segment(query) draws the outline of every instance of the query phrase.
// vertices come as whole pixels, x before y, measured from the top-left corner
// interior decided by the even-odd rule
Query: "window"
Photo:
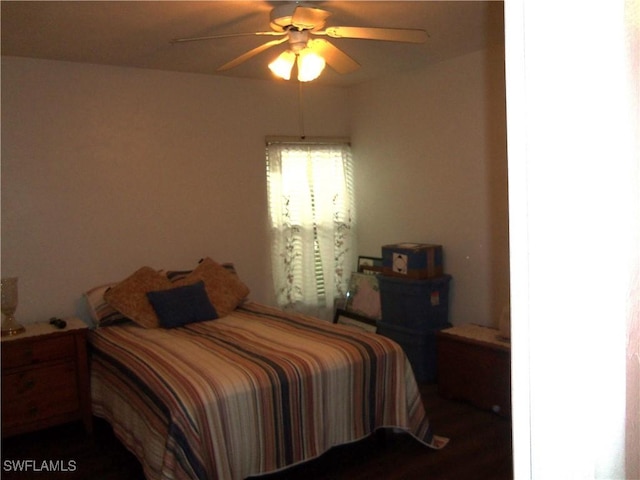
[[[270,223],[272,238],[271,252],[273,277],[276,298],[280,307],[292,309],[324,318],[331,318],[334,299],[345,294],[354,265],[355,221],[353,200],[352,163],[350,146],[347,142],[325,143],[309,141],[288,142],[267,139],[267,175]]]

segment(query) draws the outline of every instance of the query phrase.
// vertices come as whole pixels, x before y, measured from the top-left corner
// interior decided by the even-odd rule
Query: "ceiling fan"
[[[317,78],[323,70],[326,63],[339,73],[344,74],[357,70],[360,66],[355,60],[324,38],[313,38],[321,37],[375,40],[393,42],[424,43],[429,36],[424,30],[388,28],[336,26],[325,28],[325,23],[331,14],[328,10],[307,4],[295,2],[280,5],[272,9],[270,16],[270,31],[246,33],[235,33],[198,37],[173,39],[171,43],[179,43],[245,36],[264,36],[281,37],[269,41],[243,54],[221,66],[216,70],[221,71],[232,69],[268,49],[288,41],[290,47],[268,66],[278,76],[288,80],[295,62],[297,64],[299,81],[308,81]]]

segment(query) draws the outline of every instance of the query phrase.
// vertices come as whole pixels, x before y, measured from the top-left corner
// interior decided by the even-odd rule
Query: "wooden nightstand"
[[[499,331],[491,328],[469,324],[439,331],[437,335],[438,369],[438,392],[445,398],[465,400],[479,407],[507,416],[511,415],[511,380],[510,343],[499,336]]]
[[[2,438],[76,420],[82,420],[87,432],[91,432],[92,428],[88,363],[86,341],[88,326],[78,318],[66,318],[67,326],[63,330],[46,323],[26,325],[26,333],[11,337],[2,337],[1,349],[2,367]]]

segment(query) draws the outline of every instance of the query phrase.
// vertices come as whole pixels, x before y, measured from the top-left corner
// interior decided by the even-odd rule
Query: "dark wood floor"
[[[320,458],[275,474],[261,476],[260,480],[304,479],[359,480],[383,479],[388,480],[410,480],[441,479],[453,480],[512,479],[512,457],[511,422],[492,413],[479,410],[467,404],[443,399],[437,395],[437,389],[433,384],[420,388],[435,433],[450,438],[450,442],[444,449],[437,451],[424,446],[406,434],[390,434],[374,436],[353,444],[332,449]],[[93,434],[87,437],[80,423],[52,428],[41,432],[4,439],[2,443],[2,471],[0,475],[3,479],[44,479],[139,480],[144,478],[139,463],[117,440],[106,422],[96,419]],[[45,460],[59,460],[70,468],[65,472],[50,475],[46,472],[18,473],[7,470],[7,461],[24,460],[35,460],[37,464]]]

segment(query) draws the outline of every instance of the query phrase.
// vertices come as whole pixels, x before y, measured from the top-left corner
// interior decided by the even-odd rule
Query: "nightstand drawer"
[[[10,427],[26,422],[34,421],[78,411],[80,407],[78,393],[77,376],[75,362],[70,361],[50,366],[46,366],[4,376],[2,382],[2,396],[4,400],[2,407],[2,420],[3,428]]]
[[[4,438],[77,420],[82,420],[87,432],[91,431],[92,423],[89,374],[86,341],[88,328],[80,318],[67,317],[65,328],[59,329],[47,322],[28,324],[24,333],[14,336],[1,337],[2,379],[1,391],[2,411],[2,437]]]
[[[2,368],[3,370],[42,363],[67,358],[72,358],[76,356],[75,347],[75,340],[73,336],[67,335],[62,335],[58,336],[53,335],[34,341],[25,342],[17,340],[13,342],[5,342],[2,346]]]

